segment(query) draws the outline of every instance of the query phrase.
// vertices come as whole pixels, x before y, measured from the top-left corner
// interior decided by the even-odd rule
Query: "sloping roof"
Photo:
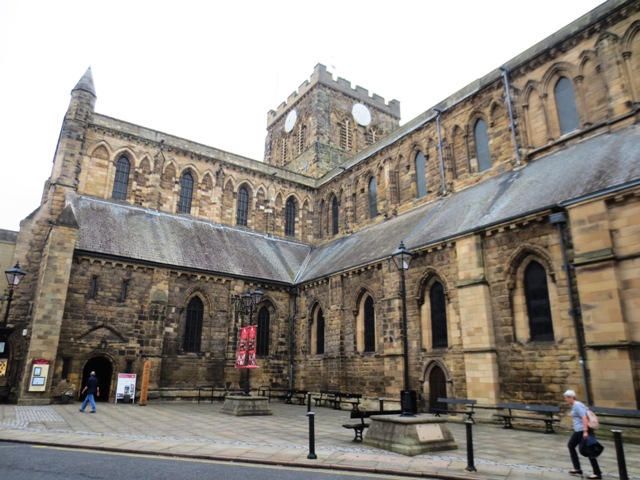
[[[307,245],[264,235],[181,216],[162,213],[88,197],[72,195],[67,199],[73,210],[80,229],[76,248],[82,251],[123,258],[234,276],[252,278],[291,285],[312,248]]]
[[[286,284],[303,283],[388,257],[403,240],[409,249],[437,243],[463,234],[551,208],[569,204],[584,197],[640,183],[640,126],[631,126],[617,132],[596,136],[532,162],[517,170],[507,172],[383,222],[365,228],[315,249],[308,245],[177,215],[172,215],[83,196],[70,196],[69,201],[80,228],[77,248],[83,251],[234,276],[251,278]]]
[[[568,204],[583,197],[632,184],[640,184],[640,127],[636,125],[613,133],[596,136],[532,162],[517,170],[509,171],[399,216],[363,229],[349,236],[338,239],[313,251],[305,269],[295,281],[299,284],[391,256],[401,241],[410,249],[438,242],[539,211]]]

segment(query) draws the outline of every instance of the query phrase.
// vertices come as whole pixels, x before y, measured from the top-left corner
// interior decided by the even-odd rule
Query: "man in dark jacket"
[[[96,405],[94,395],[100,396],[99,386],[99,382],[95,375],[95,371],[92,371],[86,385],[81,393],[87,393],[86,397],[79,411],[83,413],[86,407],[89,402],[91,403],[92,409],[91,413],[96,413]]]

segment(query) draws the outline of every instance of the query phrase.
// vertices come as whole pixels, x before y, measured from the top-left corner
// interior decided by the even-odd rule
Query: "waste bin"
[[[413,390],[402,390],[401,393],[401,406],[403,414],[410,414],[414,415],[417,414],[417,392]]]

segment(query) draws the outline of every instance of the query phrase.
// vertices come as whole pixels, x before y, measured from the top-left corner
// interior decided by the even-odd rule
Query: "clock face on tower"
[[[368,126],[371,121],[371,115],[369,109],[365,105],[360,103],[355,103],[352,109],[352,114],[357,123],[362,126]]]
[[[285,131],[288,133],[292,131],[296,123],[297,119],[297,113],[295,109],[294,109],[290,111],[285,120]]]

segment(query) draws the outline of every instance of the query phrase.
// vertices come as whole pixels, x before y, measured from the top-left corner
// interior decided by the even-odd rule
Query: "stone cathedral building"
[[[257,369],[251,372],[250,386],[308,390],[341,389],[371,397],[399,397],[404,387],[404,344],[406,340],[409,386],[418,393],[420,411],[426,411],[438,396],[473,398],[490,407],[502,401],[560,404],[565,388],[574,388],[593,405],[640,409],[640,1],[611,0],[406,123],[400,124],[400,106],[332,74],[322,65],[268,116],[264,160],[250,159],[100,114],[93,109],[98,95],[89,69],[73,89],[41,203],[21,224],[13,257],[27,273],[14,295],[0,359],[5,367],[0,384],[20,404],[48,403],[62,378],[77,386],[94,369],[112,401],[118,372],[142,373],[143,363],[150,360],[150,398],[173,398],[201,385],[237,385],[242,379],[235,362],[239,326],[258,324]],[[407,335],[403,336],[401,275],[391,257],[402,240],[413,256],[406,278]],[[251,318],[239,312],[233,299],[257,288],[264,294]],[[49,375],[40,389],[32,389],[34,361],[49,361]]]

